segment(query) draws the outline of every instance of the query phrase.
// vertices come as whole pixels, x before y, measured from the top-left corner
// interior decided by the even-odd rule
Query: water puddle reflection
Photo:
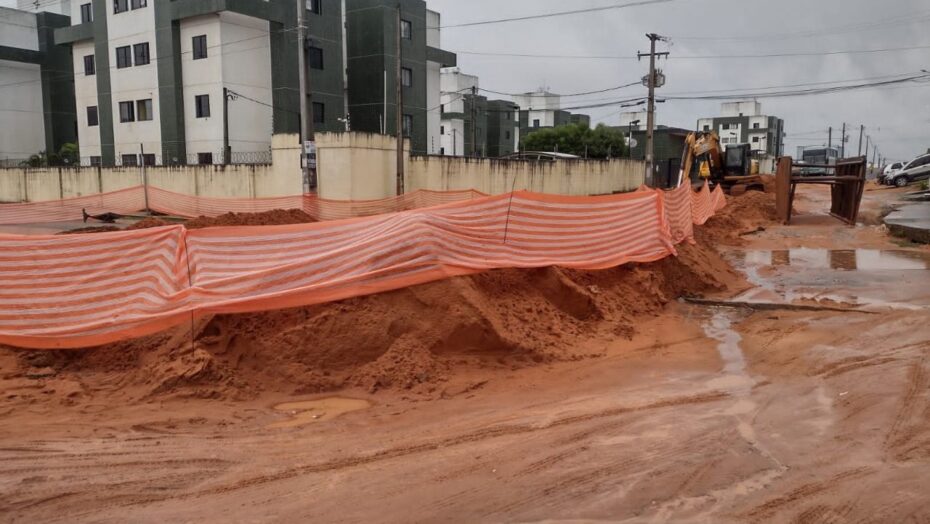
[[[844,271],[883,271],[930,270],[930,253],[901,250],[873,250],[869,249],[837,250],[802,248],[784,250],[759,250],[737,251],[733,253],[735,259],[749,267],[783,267],[787,266],[811,269],[828,269]]]
[[[284,403],[274,406],[275,411],[287,413],[291,415],[290,419],[271,424],[267,427],[271,429],[291,428],[331,420],[344,414],[369,408],[372,404],[366,400],[334,397],[322,399]]]

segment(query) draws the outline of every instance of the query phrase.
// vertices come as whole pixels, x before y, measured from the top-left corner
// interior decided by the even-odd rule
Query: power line
[[[895,85],[930,78],[930,74],[924,73],[919,75],[911,76],[905,78],[841,86],[834,86],[800,90],[760,93],[736,93],[732,94],[679,96],[672,95],[662,97],[667,100],[726,100],[756,98],[774,98],[815,95]]]
[[[436,27],[429,27],[426,29],[440,29],[457,28],[506,23],[513,22],[548,18],[595,12],[606,11],[633,7],[673,2],[677,0],[641,0],[639,1],[623,4],[582,9],[516,17],[455,24],[447,25]]]
[[[479,90],[490,93],[504,96],[538,98],[562,98],[582,96],[605,93],[637,85],[641,85],[642,81],[638,80],[627,84],[593,91],[565,94],[539,93],[510,93],[479,88]]]

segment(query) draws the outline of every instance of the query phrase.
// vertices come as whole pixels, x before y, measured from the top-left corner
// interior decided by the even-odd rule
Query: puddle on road
[[[274,410],[291,414],[293,418],[268,425],[267,428],[272,429],[292,428],[331,420],[344,414],[369,408],[372,404],[365,400],[333,397],[322,399],[284,403],[274,406]]]
[[[917,252],[901,250],[874,250],[868,249],[838,250],[798,248],[787,250],[753,250],[733,252],[734,258],[750,267],[780,267],[787,266],[811,269],[828,269],[846,271],[873,271],[892,270],[896,271],[919,270],[930,270],[930,253]]]

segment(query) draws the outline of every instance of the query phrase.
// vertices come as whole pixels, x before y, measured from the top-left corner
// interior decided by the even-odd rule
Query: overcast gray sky
[[[647,31],[672,37],[670,44],[659,45],[673,56],[660,64],[668,79],[658,95],[713,90],[743,91],[749,88],[862,79],[930,70],[930,49],[854,55],[696,60],[675,57],[710,55],[797,53],[930,46],[930,3],[926,0],[691,0],[676,0],[665,3],[554,18],[442,30],[442,45],[446,50],[500,53],[635,57],[638,51],[648,51]],[[863,123],[883,154],[893,159],[909,159],[930,149],[930,83],[916,83],[868,90],[793,98],[761,99],[763,112],[785,119],[788,154],[795,154],[797,145],[827,143],[827,127],[834,126],[834,143],[838,142],[843,121],[852,127],[846,152],[858,150],[858,126]],[[577,93],[631,83],[646,74],[649,63],[632,60],[549,59],[465,55],[460,53],[457,61],[464,72],[479,75],[482,88],[506,92],[522,92],[545,86],[557,93]],[[443,25],[627,3],[631,1],[581,0],[427,0],[429,8],[441,12]],[[718,115],[720,101],[669,101],[658,106],[658,124],[695,128],[697,118]],[[563,104],[583,105],[582,100],[610,100],[643,96],[646,88],[639,86],[609,93],[563,100]],[[618,123],[620,107],[583,110],[596,122]],[[841,34],[779,38],[771,36],[840,28]]]

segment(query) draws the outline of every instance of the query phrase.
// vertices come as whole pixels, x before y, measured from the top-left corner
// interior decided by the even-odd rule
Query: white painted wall
[[[101,149],[100,126],[88,126],[87,115],[87,108],[91,106],[98,106],[97,75],[84,75],[84,57],[96,53],[93,40],[75,42],[72,46],[72,52],[74,68],[75,92],[78,132],[78,142],[82,165],[90,165],[90,156],[101,156]]]
[[[721,106],[721,117],[755,116],[761,114],[761,103],[754,101],[740,101],[734,102],[723,103]]]
[[[463,156],[465,147],[464,142],[465,135],[464,128],[464,119],[447,119],[442,122],[443,132],[441,139],[441,145],[444,156]]]
[[[441,35],[439,27],[441,26],[441,16],[438,12],[427,9],[426,14],[426,36],[427,46],[441,49]]]
[[[427,129],[428,133],[427,140],[427,150],[429,154],[439,154],[441,146],[441,137],[440,133],[441,119],[441,108],[440,110],[441,98],[440,87],[441,81],[440,64],[432,61],[426,61],[427,75]]]
[[[222,100],[224,47],[216,47],[222,45],[222,19],[218,13],[198,17],[180,20],[180,37],[184,116],[184,122],[187,152],[190,157],[196,157],[196,153],[212,153],[214,163],[222,163],[223,129]],[[193,37],[205,34],[207,43],[207,58],[193,60]],[[197,95],[208,95],[210,99],[210,116],[206,118],[196,118],[196,99]]]
[[[619,125],[628,129],[631,122],[639,120],[639,124],[633,127],[634,130],[646,130],[648,119],[648,113],[644,111],[640,111],[638,112],[624,112],[620,114],[620,123]]]
[[[469,94],[472,87],[480,87],[479,78],[474,75],[463,74],[459,68],[455,67],[453,68],[444,68],[440,70],[440,88],[441,92],[440,101],[443,104],[445,113],[463,113],[465,106],[463,94]]]
[[[538,112],[549,111],[549,112],[561,109],[561,99],[560,95],[552,93],[546,90],[541,89],[534,92],[514,96],[514,101],[521,109],[526,110],[532,109]],[[554,125],[552,124],[541,124],[542,125]]]
[[[146,153],[160,154],[161,148],[160,105],[158,95],[158,86],[154,14],[153,5],[115,14],[111,8],[107,8],[108,45],[112,99],[115,156],[118,162],[125,154],[138,155],[142,144]],[[146,65],[118,69],[115,48],[127,45],[131,46],[145,42],[149,44],[150,63]],[[120,122],[119,102],[130,102],[134,103],[144,99],[152,99],[153,113],[150,121]]]
[[[0,60],[0,110],[0,165],[6,161],[24,159],[45,149],[44,122],[43,115],[41,74],[39,65]],[[38,50],[38,38],[35,15],[23,11],[0,7],[0,45],[21,49]]]

